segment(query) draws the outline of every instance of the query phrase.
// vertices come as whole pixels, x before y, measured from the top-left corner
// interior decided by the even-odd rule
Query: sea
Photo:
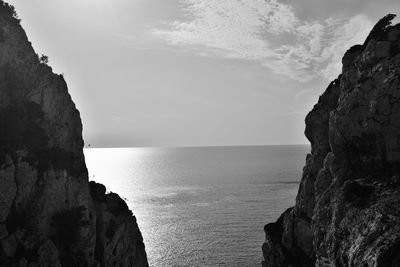
[[[265,237],[263,229],[265,224],[276,220],[283,211],[294,205],[302,170],[305,163],[305,158],[310,149],[308,145],[286,145],[282,146],[195,147],[179,148],[93,148],[84,150],[90,179],[105,184],[109,192],[115,192],[125,199],[136,217],[143,236],[150,266],[158,267],[193,266],[261,266],[262,256],[261,248]]]

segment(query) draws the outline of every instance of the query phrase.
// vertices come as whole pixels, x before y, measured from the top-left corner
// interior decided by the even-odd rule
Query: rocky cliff
[[[104,186],[93,182],[89,183],[83,152],[82,127],[79,113],[69,95],[66,83],[61,75],[54,74],[44,58],[39,59],[27,38],[12,7],[0,0],[0,266],[148,266],[142,237],[134,217],[124,201],[117,194],[107,194]]]
[[[263,266],[279,267],[284,266],[372,266],[376,267],[400,266],[400,25],[390,25],[394,15],[388,15],[377,23],[363,44],[352,47],[344,54],[342,73],[336,80],[331,83],[307,117],[305,134],[312,146],[311,154],[307,155],[306,161],[295,206],[284,212],[276,222],[265,225],[266,240],[263,246],[264,261]]]

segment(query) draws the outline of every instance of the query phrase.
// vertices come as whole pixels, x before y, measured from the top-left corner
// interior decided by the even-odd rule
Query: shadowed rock
[[[89,187],[88,176],[83,153],[82,126],[80,116],[68,92],[67,86],[62,76],[54,74],[45,57],[40,59],[31,46],[13,8],[0,0],[0,266],[148,266],[144,245],[136,220],[124,201],[116,194],[105,194],[105,186],[93,183]]]
[[[263,247],[264,260],[263,267],[297,266],[301,267],[314,266],[400,266],[400,196],[400,31],[400,25],[390,25],[394,15],[387,15],[376,24],[363,45],[355,45],[347,51],[342,59],[343,67],[341,75],[331,83],[307,117],[305,134],[312,146],[311,153],[307,157],[295,206],[282,214],[278,221],[265,227],[266,241]]]

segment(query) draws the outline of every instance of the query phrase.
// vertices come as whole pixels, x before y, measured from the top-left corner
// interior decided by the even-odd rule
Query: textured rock
[[[5,155],[3,165],[0,169],[0,188],[7,188],[7,190],[3,192],[0,196],[0,223],[4,223],[7,218],[16,195],[17,188],[14,175],[15,169],[11,158],[7,155]]]
[[[105,186],[94,182],[90,182],[91,195],[94,200],[94,208],[96,212],[96,244],[95,255],[104,266],[147,266],[147,261],[146,254],[142,253],[144,250],[144,245],[142,241],[142,236],[135,219],[125,203],[118,195],[113,193],[105,194]],[[129,258],[124,256],[130,254]]]
[[[67,86],[62,76],[54,74],[49,66],[38,58],[26,36],[12,7],[0,0],[0,265],[17,266],[148,266],[143,242],[136,220],[124,202],[115,194],[105,194],[105,187],[99,198],[89,185],[88,176],[83,153],[82,126],[79,114],[68,92]]]
[[[400,98],[400,25],[390,25],[394,15],[388,15],[378,22],[362,45],[357,45],[348,50],[342,60],[343,66],[342,73],[335,81],[331,83],[307,117],[305,134],[313,147],[307,158],[295,206],[284,213],[277,222],[269,224],[265,228],[266,242],[263,246],[264,261],[263,266],[382,266],[400,266]]]

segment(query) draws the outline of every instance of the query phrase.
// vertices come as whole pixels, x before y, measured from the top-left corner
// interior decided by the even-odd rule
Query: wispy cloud
[[[366,16],[360,15],[349,18],[329,18],[324,20],[308,22],[299,20],[291,6],[280,3],[276,0],[179,0],[180,5],[188,20],[168,22],[166,29],[152,29],[151,33],[172,45],[202,47],[198,53],[202,55],[210,55],[208,48],[215,54],[225,57],[258,61],[259,63],[275,72],[299,81],[308,81],[318,76],[330,79],[338,75],[340,68],[340,60],[343,54],[351,45],[362,42],[373,25]]]

